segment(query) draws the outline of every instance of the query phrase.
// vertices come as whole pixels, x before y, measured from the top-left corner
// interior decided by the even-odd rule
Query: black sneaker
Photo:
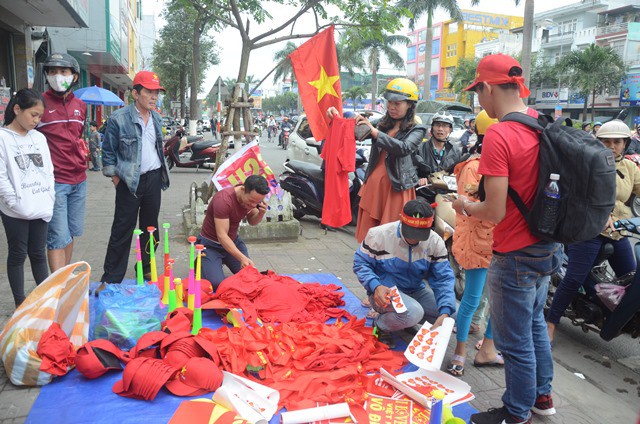
[[[471,415],[471,424],[532,424],[532,420],[531,415],[525,420],[513,416],[506,410],[505,406],[500,408],[491,408],[487,411]]]
[[[376,326],[374,327],[375,331],[374,333],[380,342],[385,344],[391,349],[395,348],[395,343],[396,345],[395,339],[392,332],[388,332],[380,329],[380,328]]]

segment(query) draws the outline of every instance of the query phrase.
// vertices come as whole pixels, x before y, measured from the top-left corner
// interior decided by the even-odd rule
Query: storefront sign
[[[567,104],[568,100],[568,88],[561,88],[560,90],[556,89],[538,89],[536,95],[536,104]]]

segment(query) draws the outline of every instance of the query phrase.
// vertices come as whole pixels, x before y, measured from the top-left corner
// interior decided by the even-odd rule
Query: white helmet
[[[603,124],[598,131],[596,135],[598,139],[609,138],[629,138],[632,136],[630,128],[622,121],[617,119],[614,119]]]
[[[447,123],[451,126],[452,130],[454,125],[454,120],[452,115],[449,112],[445,111],[441,111],[443,112],[438,112],[433,115],[432,120],[432,125],[437,122],[442,122]]]

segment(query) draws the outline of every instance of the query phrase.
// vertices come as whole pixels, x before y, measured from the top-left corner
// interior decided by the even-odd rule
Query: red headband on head
[[[401,221],[402,223],[415,228],[431,228],[434,220],[433,216],[429,217],[413,217],[406,214],[403,211],[401,214]]]

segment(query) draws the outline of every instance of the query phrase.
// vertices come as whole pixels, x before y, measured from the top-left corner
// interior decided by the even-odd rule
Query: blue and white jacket
[[[394,284],[403,292],[408,293],[425,288],[425,278],[434,293],[439,313],[452,315],[456,309],[454,290],[455,279],[453,271],[448,260],[448,254],[444,242],[440,236],[431,230],[429,240],[421,241],[418,245],[410,246],[401,235],[400,228],[400,220],[375,227],[370,229],[366,237],[355,254],[353,269],[358,279],[370,296],[380,284],[391,288]]]

